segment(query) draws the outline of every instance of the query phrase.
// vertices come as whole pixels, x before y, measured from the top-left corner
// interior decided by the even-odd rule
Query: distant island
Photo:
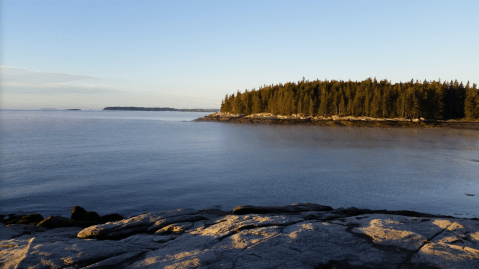
[[[44,111],[58,111],[58,109],[52,108],[42,108],[39,110]],[[65,109],[63,110],[70,111],[81,111],[81,109]]]
[[[106,107],[102,110],[116,110],[137,111],[166,111],[185,112],[218,112],[221,110],[217,109],[180,109],[165,107]]]

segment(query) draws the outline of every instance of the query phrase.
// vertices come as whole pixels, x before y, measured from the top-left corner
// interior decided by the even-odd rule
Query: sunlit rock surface
[[[240,123],[286,125],[302,125],[325,126],[347,126],[370,127],[403,128],[447,128],[462,129],[479,130],[479,122],[475,121],[455,120],[442,120],[419,118],[412,119],[398,118],[378,118],[363,116],[358,117],[333,115],[334,116],[307,116],[302,114],[282,115],[276,115],[269,113],[261,113],[246,115],[220,112],[218,113],[213,113],[197,119],[194,121],[201,122],[219,122]]]
[[[127,219],[93,226],[87,228],[69,227],[51,229],[30,225],[19,224],[0,226],[0,267],[5,268],[479,268],[479,221],[435,216],[407,211],[394,212],[365,210],[354,208],[334,210],[330,207],[311,204],[300,204],[280,207],[262,207],[244,206],[236,208],[234,213],[215,209],[201,210],[190,209],[144,214]]]

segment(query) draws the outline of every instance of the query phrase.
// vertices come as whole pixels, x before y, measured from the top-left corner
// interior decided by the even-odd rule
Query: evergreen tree
[[[355,96],[352,107],[352,115],[357,117],[360,116],[364,116],[364,108],[363,104],[365,99],[362,92],[358,92]]]
[[[465,110],[465,114],[467,119],[478,119],[479,117],[479,94],[475,84],[474,84],[472,88],[469,87],[469,81],[466,87]]]
[[[384,89],[384,93],[382,96],[381,104],[382,110],[381,117],[385,118],[390,117],[392,113],[390,112],[394,111],[392,94],[391,91],[390,85],[387,85]]]
[[[321,101],[320,106],[318,112],[319,115],[322,116],[326,116],[328,113],[328,96],[325,89],[323,89],[321,95]]]
[[[309,93],[307,94],[305,94],[302,101],[302,109],[301,113],[305,115],[309,115],[309,110],[310,100],[312,100]]]
[[[371,117],[381,117],[382,113],[382,109],[381,107],[382,103],[382,99],[379,92],[377,91],[376,91],[373,97],[373,99],[371,105],[371,111],[370,113]]]
[[[296,113],[298,114],[302,114],[302,108],[303,108],[302,104],[302,100],[301,99],[298,101],[297,111]]]
[[[262,103],[260,98],[260,94],[259,93],[255,93],[253,96],[252,103],[252,113],[254,114],[263,112],[262,111]]]
[[[233,104],[233,113],[239,114],[243,114],[245,110],[244,104],[242,100],[242,94],[238,91],[236,97]]]
[[[347,108],[344,96],[341,96],[340,99],[339,110],[338,115],[346,115],[347,113]]]
[[[314,116],[316,99],[313,100],[313,98],[310,98],[309,110],[308,113],[309,111],[309,116]]]

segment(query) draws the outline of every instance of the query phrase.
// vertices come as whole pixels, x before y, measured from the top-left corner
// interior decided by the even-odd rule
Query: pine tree
[[[320,106],[318,112],[318,113],[320,116],[324,116],[328,114],[328,96],[325,89],[323,89],[321,96],[321,101]]]
[[[309,111],[309,116],[313,116],[312,117],[314,116],[315,106],[315,100],[312,99],[314,98],[310,98],[309,110],[308,113]]]
[[[303,98],[302,105],[302,109],[301,113],[304,114],[309,114],[309,107],[311,98],[309,93],[307,94],[305,94]]]
[[[228,94],[226,94],[225,98],[222,102],[220,111],[223,112],[229,112],[229,108],[227,106],[228,98]]]
[[[386,117],[390,117],[392,111],[394,111],[392,99],[392,97],[390,85],[388,85],[384,88],[384,92],[382,96],[381,105],[382,108],[381,117],[386,118]]]
[[[262,111],[262,105],[259,93],[255,93],[253,96],[252,105],[252,113],[254,114],[263,112]]]
[[[364,114],[364,105],[363,107],[364,99],[365,99],[362,93],[360,92],[358,92],[355,96],[352,107],[352,115],[357,117],[359,116],[363,116]]]
[[[347,108],[344,96],[341,96],[340,98],[339,111],[338,115],[346,115],[347,113]]]
[[[240,94],[242,93],[238,91],[236,95],[236,97],[234,101],[233,108],[233,113],[242,114],[244,113],[245,109],[245,108],[244,104],[242,100],[243,94]]]
[[[465,110],[465,115],[467,119],[478,119],[479,117],[479,94],[475,84],[474,84],[472,88],[469,87],[469,81],[466,87]]]
[[[302,104],[302,100],[300,99],[299,99],[297,108],[297,112],[295,113],[299,114],[302,114],[302,108],[303,108]]]
[[[377,118],[381,117],[382,111],[381,104],[382,106],[382,99],[379,92],[378,91],[374,94],[373,99],[371,105],[371,111],[370,113],[371,117],[377,117]]]

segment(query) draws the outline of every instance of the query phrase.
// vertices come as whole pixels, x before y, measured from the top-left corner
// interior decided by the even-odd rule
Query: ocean
[[[0,214],[16,214],[40,213],[45,217],[51,215],[68,216],[73,206],[78,205],[101,214],[118,213],[127,217],[143,213],[190,207],[198,209],[215,207],[228,211],[239,205],[283,205],[305,202],[340,207],[398,210],[408,210],[461,217],[479,217],[479,131],[440,129],[412,129],[322,126],[290,126],[193,122],[193,120],[209,113],[138,111],[34,111],[0,110]]]

